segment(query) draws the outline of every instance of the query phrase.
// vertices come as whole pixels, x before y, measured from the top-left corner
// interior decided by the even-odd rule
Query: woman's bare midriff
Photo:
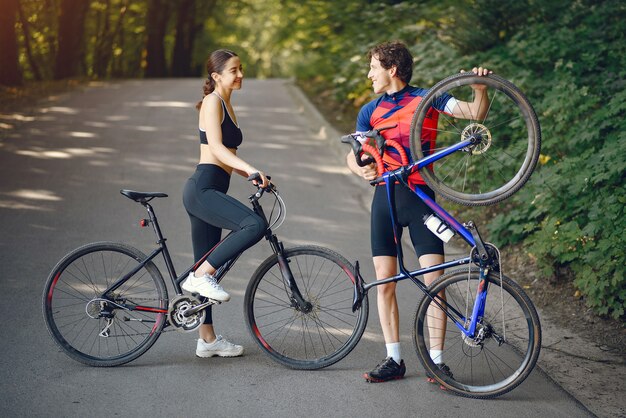
[[[231,175],[233,170],[232,167],[225,165],[214,157],[210,150],[209,146],[205,144],[200,144],[200,159],[199,164],[211,164],[216,165],[220,167]],[[228,148],[230,152],[236,155],[236,149],[232,148]]]

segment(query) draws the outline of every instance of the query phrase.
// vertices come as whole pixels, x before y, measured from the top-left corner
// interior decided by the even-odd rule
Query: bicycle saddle
[[[153,198],[164,197],[168,197],[168,195],[164,193],[158,192],[141,192],[123,189],[119,192],[129,198],[137,202],[140,202],[153,199]]]

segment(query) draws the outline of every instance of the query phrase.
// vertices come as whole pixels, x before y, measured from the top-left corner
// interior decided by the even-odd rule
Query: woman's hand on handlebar
[[[264,189],[268,187],[270,184],[269,178],[261,171],[254,169],[253,168],[252,172],[248,173],[248,180],[251,180],[255,186],[259,187]]]

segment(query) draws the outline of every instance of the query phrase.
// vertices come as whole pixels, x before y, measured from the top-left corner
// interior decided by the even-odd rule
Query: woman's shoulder
[[[222,109],[221,105],[221,99],[215,94],[209,94],[204,97],[202,101],[201,112],[205,112],[207,111],[211,113],[220,113]]]
[[[221,99],[215,94],[211,93],[207,95],[202,99],[203,104],[214,105],[219,104],[219,103]]]

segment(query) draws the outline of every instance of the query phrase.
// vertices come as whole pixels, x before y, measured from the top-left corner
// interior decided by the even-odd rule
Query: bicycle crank
[[[190,332],[196,329],[203,323],[206,316],[206,310],[203,309],[198,311],[194,309],[203,304],[200,300],[192,296],[181,295],[171,301],[168,311],[168,319],[170,324],[178,330],[184,332]]]

